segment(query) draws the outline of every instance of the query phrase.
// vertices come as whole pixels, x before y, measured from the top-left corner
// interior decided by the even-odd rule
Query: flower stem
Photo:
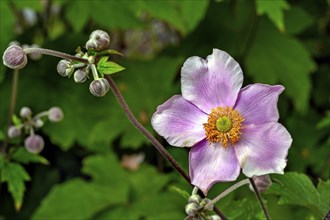
[[[19,70],[17,69],[15,69],[13,75],[12,87],[10,105],[8,115],[8,125],[7,127],[8,129],[11,124],[12,118],[14,111],[16,103],[17,94],[17,90],[19,75]],[[3,143],[2,151],[3,155],[6,155],[8,146],[8,136],[6,131],[5,134],[5,139]]]
[[[256,196],[259,202],[262,209],[267,220],[270,220],[270,217],[266,208],[259,192],[257,188],[253,179],[251,178],[249,178],[249,180],[254,190]]]
[[[72,55],[57,51],[49,49],[39,48],[27,48],[22,50],[27,54],[32,53],[38,53],[53,56],[69,60],[73,60],[87,64],[89,63],[87,59],[82,58],[78,57]]]
[[[135,117],[131,111],[120,91],[113,79],[108,75],[104,76],[108,80],[110,87],[110,88],[116,97],[125,114],[131,123],[150,141],[161,154],[164,157],[168,160],[171,164],[190,185],[190,178],[189,176],[177,162],[167,151],[157,139],[146,129],[144,127]],[[218,208],[214,207],[214,211],[220,216],[222,220],[227,220],[226,216],[221,212]]]
[[[241,181],[236,183],[227,189],[223,192],[208,203],[205,207],[213,205],[221,199],[226,196],[233,191],[242,186],[246,184],[249,184],[250,183],[249,179],[245,179]]]

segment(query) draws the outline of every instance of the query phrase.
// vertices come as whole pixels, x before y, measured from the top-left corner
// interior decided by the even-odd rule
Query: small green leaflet
[[[186,200],[188,200],[190,196],[190,194],[186,191],[182,189],[179,189],[181,188],[175,186],[171,186],[170,189],[170,191],[176,192],[177,193],[181,196]]]
[[[14,114],[13,113],[12,120],[14,124],[14,125],[18,125],[22,124],[22,122],[20,118]]]
[[[45,158],[42,156],[37,154],[33,154],[27,151],[24,147],[20,147],[11,155],[11,159],[15,160],[16,161],[24,164],[33,163],[40,163],[46,165],[50,164],[49,163],[49,161]]]
[[[15,206],[16,210],[20,210],[20,209],[22,205],[25,188],[25,181],[29,181],[30,177],[26,171],[21,165],[17,163],[10,162],[5,164],[1,170],[1,177],[2,181],[0,182],[7,182],[9,192],[10,192],[12,196],[15,203]]]
[[[122,53],[116,50],[112,49],[107,49],[109,50],[104,50],[96,54],[99,55],[101,56],[102,55],[111,55],[112,54],[117,55],[124,56]]]
[[[105,57],[101,57],[97,64],[97,69],[101,74],[102,76],[105,75],[111,74],[124,70],[125,68],[116,63],[112,62],[113,61],[108,61],[109,56],[103,56]]]

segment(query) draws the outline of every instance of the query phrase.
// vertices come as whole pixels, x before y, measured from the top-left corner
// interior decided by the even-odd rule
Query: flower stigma
[[[213,109],[209,115],[207,123],[203,124],[207,140],[213,143],[220,143],[223,147],[227,147],[228,141],[233,145],[239,141],[241,132],[240,131],[244,119],[240,113],[236,110],[231,107],[218,107]]]

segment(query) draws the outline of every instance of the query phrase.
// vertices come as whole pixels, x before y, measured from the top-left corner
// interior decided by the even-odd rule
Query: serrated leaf
[[[92,181],[88,181],[78,178],[67,181],[54,187],[49,193],[43,201],[41,205],[34,214],[32,219],[49,219],[55,216],[59,219],[89,219],[98,212],[109,206],[113,206],[125,203],[127,201],[128,193],[128,187],[127,174],[120,166],[114,155],[110,154],[106,154],[104,155],[98,155],[87,157],[84,161],[84,166],[82,171],[86,174],[92,176]]]
[[[280,196],[278,203],[282,205],[295,205],[304,206],[312,210],[313,212],[321,217],[322,217],[327,213],[324,213],[324,204],[321,205],[321,201],[319,192],[317,190],[310,179],[304,174],[293,172],[289,172],[284,175],[279,175],[273,176],[273,183],[267,192],[268,193],[278,195]]]
[[[312,25],[314,21],[314,18],[303,9],[299,7],[290,7],[290,10],[285,11],[285,25],[286,33],[291,34],[298,34],[300,33],[308,27]]]
[[[112,62],[113,61],[108,61],[108,58],[110,57],[104,56],[103,58],[102,56],[97,64],[97,70],[102,74],[108,75],[124,70],[125,68],[116,63]]]
[[[245,62],[249,74],[254,77],[254,81],[271,84],[283,83],[286,89],[285,91],[292,100],[296,109],[303,113],[307,110],[311,89],[311,81],[309,75],[317,67],[311,56],[300,42],[297,40],[281,33],[271,26],[267,20],[261,20],[257,34],[253,45]]]
[[[329,180],[325,181],[320,180],[317,186],[317,190],[320,196],[320,203],[318,207],[320,208],[321,212],[325,214],[326,213],[330,210],[330,180],[328,179]]]
[[[21,165],[17,163],[10,162],[5,164],[4,165],[1,171],[2,178],[1,179],[2,182],[6,182],[8,186],[8,190],[11,194],[15,203],[15,206],[16,210],[20,210],[21,206],[22,206],[24,193],[25,189],[25,181],[30,181],[30,177],[29,175]]]
[[[278,28],[280,31],[284,31],[285,30],[284,21],[284,10],[288,9],[289,7],[288,3],[284,0],[275,0],[277,1],[269,0],[258,0],[256,1],[257,13],[260,15],[266,14]]]
[[[50,164],[49,163],[49,161],[45,158],[42,156],[37,154],[33,154],[27,151],[24,147],[20,147],[11,155],[11,159],[16,160],[16,161],[24,164],[33,163],[40,163],[46,165]]]

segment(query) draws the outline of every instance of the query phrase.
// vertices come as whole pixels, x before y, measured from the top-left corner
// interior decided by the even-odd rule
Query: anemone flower
[[[170,145],[181,147],[191,147],[189,155],[189,172],[192,184],[196,186],[206,194],[212,185],[217,182],[235,181],[240,173],[240,168],[247,177],[258,176],[273,173],[283,174],[286,163],[287,152],[292,142],[290,134],[282,124],[278,123],[279,115],[277,107],[278,97],[285,88],[280,85],[252,84],[241,89],[243,81],[243,73],[238,63],[227,53],[218,49],[214,49],[212,54],[205,59],[196,56],[188,58],[181,69],[181,89],[182,95],[175,95],[158,107],[152,118],[152,125],[155,130],[168,141]]]

